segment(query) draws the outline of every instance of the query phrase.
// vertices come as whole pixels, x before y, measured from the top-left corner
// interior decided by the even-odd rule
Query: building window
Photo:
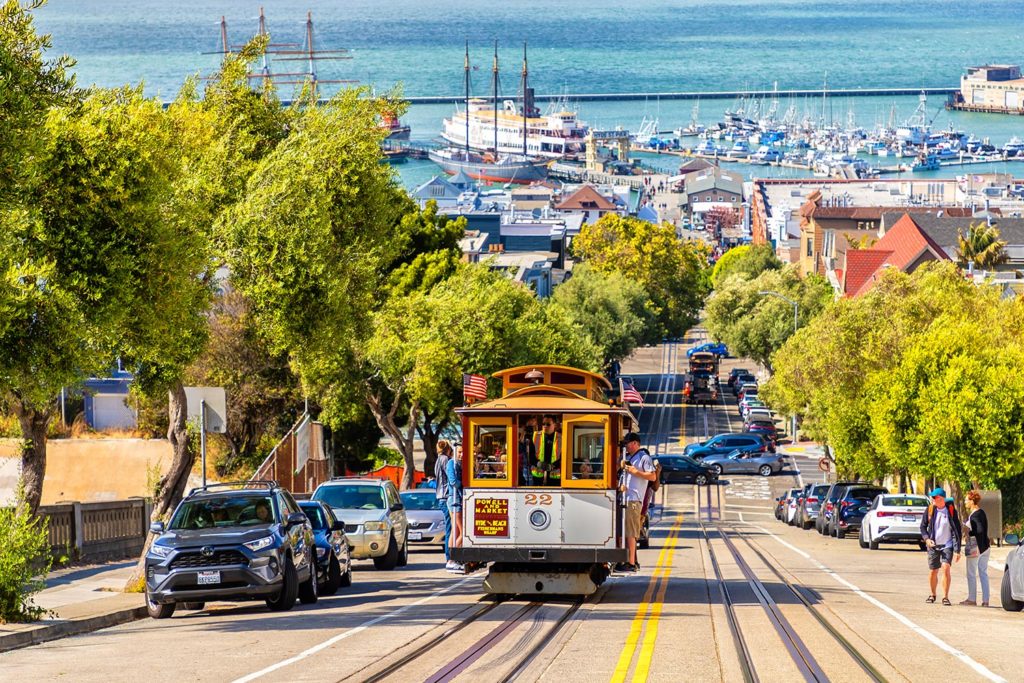
[[[813,257],[813,238],[809,238],[807,241],[807,246],[806,257]]]

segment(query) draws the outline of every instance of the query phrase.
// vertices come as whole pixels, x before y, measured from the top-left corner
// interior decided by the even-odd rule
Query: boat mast
[[[497,40],[495,40],[494,47],[493,70],[493,107],[494,147],[494,154],[498,155],[498,112],[499,114],[498,101],[499,71]]]
[[[226,17],[222,15],[220,26],[223,60],[226,60],[229,52],[229,45],[228,41]]]
[[[313,24],[311,16],[311,11],[307,11],[306,35],[308,50],[308,66],[313,86],[315,92],[317,81],[317,76],[315,66],[313,36]]]
[[[468,38],[465,45],[464,71],[465,99],[465,157],[468,162],[470,156],[469,119],[470,115],[469,110],[470,88],[470,65],[468,47]]]
[[[528,108],[528,74],[527,51],[527,44],[524,40],[522,74],[523,104],[523,155],[525,159],[528,155],[527,136]]]

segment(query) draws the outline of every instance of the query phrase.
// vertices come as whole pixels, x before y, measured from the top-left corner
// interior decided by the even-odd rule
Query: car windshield
[[[403,505],[409,510],[424,510],[439,509],[440,501],[434,492],[425,493],[411,492],[400,493],[400,495]]]
[[[860,501],[871,501],[880,494],[887,493],[887,491],[876,489],[851,489],[847,497],[848,498]]]
[[[920,497],[891,497],[887,496],[882,499],[882,505],[892,507],[924,507],[928,505],[927,499]]]
[[[300,505],[302,510],[310,521],[313,529],[316,530],[322,530],[327,528],[328,524],[322,508],[318,505]]]
[[[810,495],[814,497],[819,497],[823,496],[827,493],[829,486],[827,485],[819,485],[814,487]]]
[[[749,424],[753,427],[766,428],[774,428],[775,426],[774,422],[770,420],[754,420]]]
[[[273,505],[271,498],[263,495],[231,495],[220,497],[209,497],[183,502],[176,511],[168,527],[173,530],[193,530],[212,528],[265,525],[274,522]]]
[[[315,493],[312,499],[321,501],[333,508],[346,509],[381,510],[385,508],[382,487],[371,484],[346,484],[344,485],[329,485],[321,486]]]

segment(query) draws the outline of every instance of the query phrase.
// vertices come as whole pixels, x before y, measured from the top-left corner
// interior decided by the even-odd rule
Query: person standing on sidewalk
[[[946,492],[941,488],[935,488],[930,494],[933,502],[929,506],[920,526],[921,536],[927,547],[929,571],[930,594],[926,601],[933,604],[936,600],[939,569],[943,570],[943,605],[950,606],[949,591],[951,580],[951,566],[954,561],[959,562],[961,550],[962,526],[953,503],[946,500]]]
[[[447,479],[446,468],[452,454],[452,448],[448,440],[440,440],[437,445],[437,457],[434,468],[434,474],[436,485],[436,495],[438,507],[441,511],[445,528],[444,551],[447,569],[451,563],[449,543],[452,529],[452,521],[447,502],[449,490]]]
[[[648,451],[640,445],[640,435],[632,432],[624,436],[623,443],[628,456],[623,461],[621,490],[624,494],[626,505],[624,534],[628,550],[628,561],[615,566],[617,571],[635,572],[639,569],[636,548],[642,525],[642,507],[650,484],[657,477],[652,459]]]
[[[981,579],[982,607],[989,607],[990,587],[988,573],[988,567],[990,544],[987,517],[985,512],[980,508],[981,494],[974,489],[966,493],[968,517],[964,525],[964,553],[966,560],[966,571],[968,586],[968,598],[959,604],[967,606],[977,606],[977,579]]]
[[[446,477],[448,493],[447,505],[450,514],[454,532],[446,543],[446,552],[450,552],[448,547],[461,547],[463,529],[462,510],[463,492],[462,471],[461,460],[457,457],[450,457],[446,465]],[[451,559],[446,565],[446,569],[450,572],[460,574],[465,572],[464,565]]]

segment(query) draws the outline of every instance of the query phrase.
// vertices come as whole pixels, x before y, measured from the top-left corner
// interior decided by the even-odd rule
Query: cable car
[[[458,408],[464,434],[461,458],[464,489],[462,514],[463,536],[461,547],[451,549],[453,560],[490,565],[484,584],[485,591],[496,594],[536,594],[589,595],[599,588],[615,563],[627,561],[627,552],[622,536],[623,512],[617,485],[621,458],[620,439],[638,424],[629,409],[610,397],[613,386],[602,375],[563,366],[543,365],[507,369],[492,375],[502,382],[502,397]]]

